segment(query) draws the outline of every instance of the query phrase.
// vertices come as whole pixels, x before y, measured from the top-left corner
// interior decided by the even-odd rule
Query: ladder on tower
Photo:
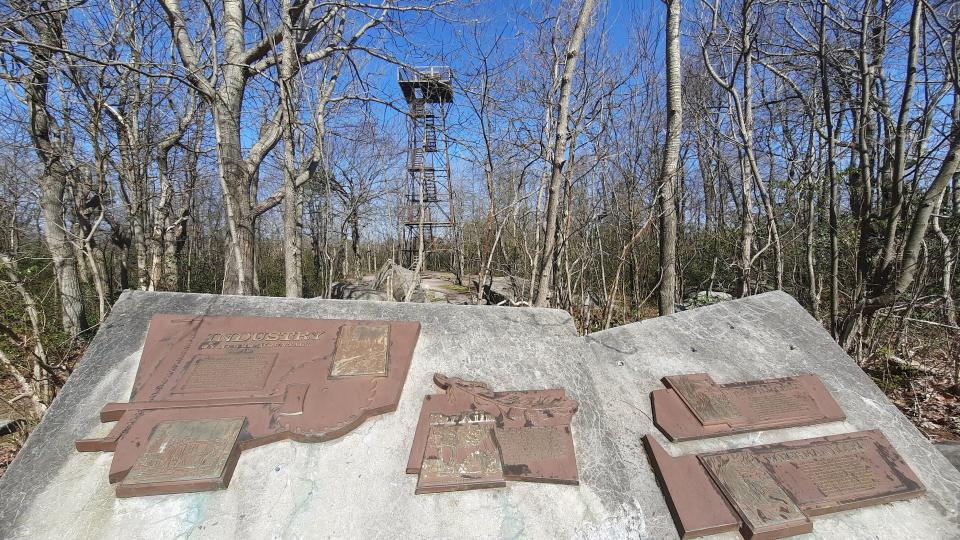
[[[421,148],[415,148],[411,153],[411,160],[409,168],[412,170],[418,170],[423,168],[424,164],[424,150]]]
[[[435,152],[438,150],[437,139],[437,133],[435,119],[434,115],[429,116],[424,118],[424,138],[423,149],[428,152]]]

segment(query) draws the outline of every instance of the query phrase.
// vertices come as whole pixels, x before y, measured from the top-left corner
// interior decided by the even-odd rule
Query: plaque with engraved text
[[[344,435],[372,416],[396,410],[419,334],[420,324],[412,321],[375,321],[174,315],[157,315],[151,319],[129,403],[108,403],[100,413],[101,421],[117,423],[105,438],[78,440],[75,445],[79,451],[114,451],[109,477],[111,483],[123,481],[117,492],[125,496],[179,491],[191,491],[226,487],[226,481],[209,482],[204,467],[180,469],[161,458],[179,454],[151,454],[150,447],[163,436],[175,442],[184,439],[180,431],[191,427],[199,442],[203,431],[188,422],[211,422],[209,440],[221,440],[212,435],[223,420],[241,418],[245,427],[233,443],[237,451],[284,439],[311,442],[328,440]],[[165,467],[171,480],[144,481],[146,477],[160,478]],[[183,443],[182,448],[200,448],[201,443]],[[166,451],[173,442],[155,444]],[[195,478],[186,477],[183,471],[195,471]],[[154,484],[163,483],[163,491],[157,491]],[[184,464],[191,454],[183,450]],[[131,486],[151,485],[148,490]]]
[[[648,458],[657,475],[678,529],[685,539],[739,528],[745,538],[778,538],[812,531],[810,517],[921,496],[925,489],[915,474],[878,429],[833,436],[815,438],[697,455],[694,463],[689,456],[673,457],[666,453],[651,434],[644,437]],[[740,524],[733,524],[716,501],[690,492],[688,486],[704,485],[708,477],[720,491],[726,502],[737,514]],[[707,517],[703,511],[713,512]]]
[[[806,425],[843,420],[845,415],[816,375],[808,374],[765,380],[717,384],[706,374],[667,376],[663,380],[668,388],[652,391],[651,396],[655,422],[658,428],[673,441],[681,441],[754,431]]]
[[[435,374],[434,381],[446,393],[425,396],[407,465],[407,473],[420,474],[417,493],[423,493],[500,486],[506,480],[572,484],[578,484],[576,456],[570,424],[578,406],[577,402],[568,398],[563,389],[494,392],[486,384]],[[446,455],[436,450],[437,433],[448,433],[454,430],[437,431],[437,426],[466,425],[485,426],[484,444],[492,444],[497,454],[496,471],[472,472],[469,477],[457,483],[436,480],[441,462],[435,457]],[[488,459],[472,462],[492,464]]]

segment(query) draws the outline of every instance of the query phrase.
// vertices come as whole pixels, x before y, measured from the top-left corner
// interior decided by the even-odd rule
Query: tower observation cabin
[[[403,225],[403,264],[416,269],[421,252],[425,258],[421,267],[426,268],[428,260],[432,264],[444,264],[444,253],[449,253],[451,262],[457,254],[455,247],[456,222],[452,188],[446,121],[448,107],[453,101],[452,71],[449,67],[428,66],[398,69],[398,82],[409,109],[407,121],[408,138],[407,173],[401,218]]]

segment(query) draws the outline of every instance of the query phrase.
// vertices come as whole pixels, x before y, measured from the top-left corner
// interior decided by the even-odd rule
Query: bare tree
[[[66,163],[68,149],[59,142],[57,121],[50,109],[49,95],[52,76],[57,68],[55,64],[57,52],[66,48],[63,38],[64,24],[68,14],[68,5],[58,2],[47,4],[45,9],[38,10],[29,2],[14,1],[10,4],[18,16],[17,20],[4,25],[4,33],[11,32],[10,40],[23,46],[4,48],[4,55],[19,68],[18,72],[5,71],[3,77],[8,84],[16,85],[19,89],[18,95],[29,111],[31,136],[35,150],[44,167],[40,180],[41,191],[40,204],[44,220],[44,237],[54,266],[61,307],[61,319],[64,331],[75,336],[85,329],[86,324],[76,256],[72,245],[67,218],[69,208],[64,202],[68,187],[70,171]]]
[[[660,275],[658,304],[660,315],[674,314],[677,294],[676,254],[677,234],[677,205],[675,189],[680,175],[680,162],[679,158],[683,117],[682,109],[680,35],[681,0],[666,0],[667,12],[665,40],[667,127],[663,165],[659,184],[660,218]]]
[[[577,60],[583,44],[595,4],[595,0],[584,0],[566,46],[562,61],[563,67],[562,74],[557,82],[558,89],[557,112],[547,157],[549,167],[548,196],[546,210],[543,246],[539,253],[539,262],[534,279],[535,285],[534,305],[545,306],[549,304],[553,283],[553,274],[557,258],[556,248],[561,184],[563,180],[563,168],[567,161],[566,154],[567,148],[570,143],[568,122],[570,115],[570,102]]]

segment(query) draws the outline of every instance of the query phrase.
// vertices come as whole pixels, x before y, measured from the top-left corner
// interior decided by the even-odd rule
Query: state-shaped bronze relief
[[[578,406],[577,402],[567,397],[563,389],[512,391],[495,392],[484,383],[434,374],[434,381],[445,393],[425,396],[406,469],[408,474],[419,474],[416,494],[506,486],[506,480],[570,484],[578,484],[577,464],[570,424]]]
[[[667,388],[650,392],[655,425],[672,441],[686,441],[761,430],[801,426],[844,420],[845,415],[818,377],[813,374],[803,374],[795,376],[764,380],[716,384],[708,374],[666,376],[663,381]]]
[[[926,490],[913,471],[878,429],[723,451],[673,457],[649,434],[643,438],[648,457],[680,535],[684,539],[738,530],[745,539],[773,539],[812,532],[811,517],[921,496]]]
[[[77,451],[114,451],[108,481],[119,484],[116,494],[120,497],[208,490],[227,487],[240,451],[287,438],[308,443],[338,438],[361,424],[366,418],[396,410],[419,334],[420,323],[407,321],[364,321],[252,317],[157,315],[151,319],[129,403],[109,403],[100,411],[101,422],[117,422],[105,438],[77,440]]]

